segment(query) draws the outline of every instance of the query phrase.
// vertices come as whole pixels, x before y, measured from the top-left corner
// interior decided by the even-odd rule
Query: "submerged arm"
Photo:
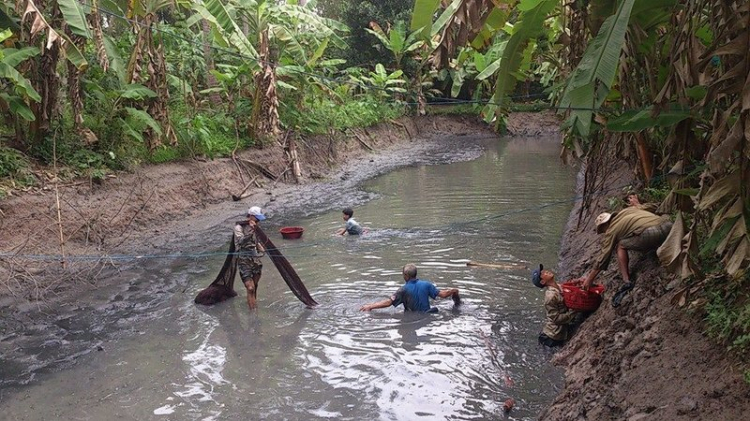
[[[393,300],[389,298],[390,299],[385,299],[381,301],[369,304],[363,305],[360,309],[360,311],[369,311],[374,309],[385,308],[389,307],[393,304]]]

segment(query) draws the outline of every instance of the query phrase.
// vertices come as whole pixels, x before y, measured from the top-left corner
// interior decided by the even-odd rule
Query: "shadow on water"
[[[270,262],[265,263],[259,290],[259,309],[249,313],[240,282],[239,297],[213,307],[198,307],[191,302],[196,293],[210,282],[222,265],[222,256],[174,262],[156,262],[122,273],[123,282],[91,293],[71,308],[55,310],[49,318],[54,329],[29,327],[22,348],[3,356],[0,402],[9,419],[239,419],[370,419],[393,420],[432,419],[531,419],[548,403],[561,381],[561,374],[547,363],[549,356],[535,343],[543,315],[541,291],[530,286],[527,269],[467,268],[467,260],[532,264],[540,261],[554,268],[560,236],[572,204],[573,173],[558,161],[556,139],[514,139],[493,144],[475,160],[444,165],[414,165],[369,180],[348,196],[370,198],[366,203],[350,203],[338,196],[332,206],[355,205],[355,218],[370,231],[361,237],[331,235],[343,225],[340,209],[307,214],[301,212],[264,221],[265,232],[274,234],[282,225],[302,225],[306,230],[302,240],[275,240],[321,306],[309,311],[296,300]],[[456,310],[450,300],[437,300],[438,314],[409,314],[393,308],[360,313],[359,306],[388,297],[403,284],[400,268],[409,261],[417,264],[420,278],[460,290],[464,303]],[[516,409],[504,416],[501,405],[509,397],[516,400]],[[222,237],[232,228],[228,225],[216,229]]]

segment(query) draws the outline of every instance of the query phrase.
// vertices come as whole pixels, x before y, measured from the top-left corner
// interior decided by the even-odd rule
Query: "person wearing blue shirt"
[[[413,264],[408,264],[404,266],[402,271],[405,283],[398,291],[389,298],[378,302],[364,305],[360,308],[360,311],[365,311],[392,306],[397,306],[403,304],[405,311],[426,312],[437,312],[437,308],[430,306],[430,299],[443,298],[452,297],[455,306],[460,305],[461,301],[458,289],[454,288],[444,289],[439,289],[429,281],[417,279],[417,267]]]

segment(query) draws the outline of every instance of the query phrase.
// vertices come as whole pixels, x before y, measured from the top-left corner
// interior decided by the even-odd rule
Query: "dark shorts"
[[[638,235],[633,235],[620,240],[619,245],[628,250],[641,251],[645,251],[656,250],[664,241],[668,235],[672,227],[673,223],[671,221],[667,221],[659,225],[647,228]]]
[[[238,262],[238,267],[241,279],[243,283],[262,273],[262,265],[259,259],[253,258],[240,258]]]
[[[559,340],[555,340],[549,337],[543,333],[540,333],[538,338],[539,344],[549,347],[559,347],[563,345],[564,345],[565,341]]]

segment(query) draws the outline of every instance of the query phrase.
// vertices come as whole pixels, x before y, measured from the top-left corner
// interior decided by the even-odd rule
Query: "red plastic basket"
[[[300,239],[304,231],[304,227],[298,227],[282,227],[279,231],[284,239]]]
[[[570,309],[578,311],[595,311],[601,303],[602,299],[601,295],[605,289],[603,285],[592,285],[587,292],[580,288],[582,282],[578,280],[565,282],[561,286],[563,298],[566,306]]]

